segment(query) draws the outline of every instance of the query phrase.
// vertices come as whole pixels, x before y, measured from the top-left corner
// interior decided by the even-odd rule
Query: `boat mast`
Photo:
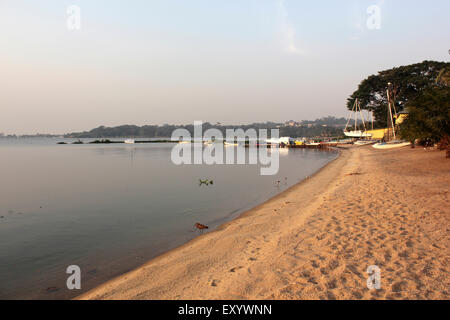
[[[374,129],[374,123],[373,119],[374,119],[373,115],[373,111],[371,111],[371,120],[372,132]]]
[[[364,131],[365,133],[366,129],[365,122],[363,114],[361,108],[359,101],[358,102],[359,112],[362,120]]]
[[[352,116],[353,111],[354,112],[357,101],[357,99],[356,99],[353,105],[352,109],[349,114],[346,126],[344,131],[347,132],[348,127]]]
[[[390,83],[388,83],[387,95],[388,99],[388,117],[387,122],[388,120],[388,126],[391,125],[393,133],[393,138],[396,139],[396,135],[395,130],[393,119],[391,103],[391,90],[392,84]],[[390,131],[388,127],[388,140],[390,140]]]

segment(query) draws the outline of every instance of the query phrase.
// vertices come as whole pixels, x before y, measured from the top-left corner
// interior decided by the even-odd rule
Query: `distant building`
[[[371,134],[371,138],[374,139],[382,139],[387,135],[388,129],[376,129],[374,130],[368,130],[367,133]]]
[[[286,126],[290,126],[293,127],[297,125],[297,122],[293,121],[294,120],[290,120],[286,122],[285,123]]]

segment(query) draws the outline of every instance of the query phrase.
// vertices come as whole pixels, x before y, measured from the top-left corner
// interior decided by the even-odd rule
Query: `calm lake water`
[[[275,176],[260,176],[260,165],[186,165],[176,166],[169,160],[173,144],[55,145],[65,139],[41,138],[14,139],[0,138],[0,299],[49,299],[72,298],[110,279],[134,268],[165,251],[178,246],[198,235],[193,226],[197,222],[209,225],[212,230],[221,224],[236,217],[244,211],[257,205],[304,179],[338,156],[336,152],[299,149],[280,151],[280,172]],[[79,265],[82,273],[82,290],[68,290],[66,286],[66,268],[70,265]],[[214,180],[212,186],[199,186],[199,178]]]

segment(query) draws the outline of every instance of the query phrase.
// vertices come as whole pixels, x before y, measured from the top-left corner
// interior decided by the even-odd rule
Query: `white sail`
[[[364,131],[359,130],[357,131],[344,131],[344,135],[348,137],[357,138],[368,138],[372,137],[372,134],[368,133]]]
[[[347,122],[346,127],[344,130],[344,135],[348,137],[355,138],[368,138],[372,137],[372,134],[366,132],[365,120],[364,119],[360,105],[358,99],[355,99],[355,102],[351,111]],[[358,123],[357,116],[358,112],[360,114],[364,130],[358,130]],[[353,113],[354,115],[354,130],[349,130],[349,126],[352,115]]]

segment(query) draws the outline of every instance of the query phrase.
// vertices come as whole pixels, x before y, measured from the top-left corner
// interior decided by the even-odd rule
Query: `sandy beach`
[[[442,152],[408,147],[396,150],[376,150],[368,146],[341,149],[341,156],[313,176],[263,204],[247,212],[237,219],[223,225],[216,231],[202,235],[182,246],[152,260],[137,269],[112,280],[82,295],[80,299],[372,299],[449,299],[450,273],[450,208],[448,190],[450,183],[450,162]],[[381,290],[369,290],[366,285],[367,266],[376,265],[381,269]]]

